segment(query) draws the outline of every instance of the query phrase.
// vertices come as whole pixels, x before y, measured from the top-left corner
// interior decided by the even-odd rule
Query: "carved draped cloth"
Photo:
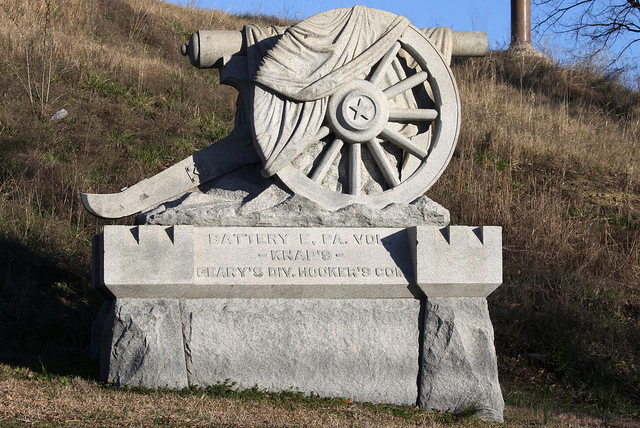
[[[325,117],[329,96],[344,84],[356,79],[363,79],[400,37],[410,24],[405,17],[378,10],[358,6],[348,9],[337,9],[315,15],[287,29],[280,27],[261,27],[250,25],[245,27],[249,71],[254,83],[251,90],[252,120],[255,146],[264,164],[263,175],[267,177],[274,175],[302,152],[318,131]],[[405,104],[410,107],[416,101],[406,100]]]

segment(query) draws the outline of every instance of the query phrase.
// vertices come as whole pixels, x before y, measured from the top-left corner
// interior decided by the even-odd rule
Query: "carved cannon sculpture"
[[[109,218],[123,217],[149,208],[248,163],[262,161],[264,177],[277,176],[292,192],[313,200],[329,211],[357,203],[379,209],[391,203],[408,203],[421,196],[439,177],[450,160],[458,137],[460,121],[460,102],[457,88],[449,64],[452,56],[482,56],[487,50],[487,34],[479,32],[453,32],[446,27],[420,30],[403,17],[383,11],[357,6],[349,9],[337,9],[317,14],[291,27],[263,27],[248,25],[241,31],[198,31],[191,36],[189,44],[182,46],[182,53],[189,56],[192,64],[200,68],[220,68],[220,81],[239,90],[235,129],[230,135],[162,172],[117,194],[82,194],[84,206],[93,214]]]

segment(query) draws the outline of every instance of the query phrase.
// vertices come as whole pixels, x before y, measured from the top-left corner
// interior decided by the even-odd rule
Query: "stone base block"
[[[368,402],[419,405],[423,408],[459,412],[474,406],[484,420],[501,421],[504,405],[499,386],[492,327],[485,298],[387,299],[123,299],[113,301],[96,324],[94,340],[99,343],[103,379],[129,386],[181,388],[194,385],[207,386],[228,381],[235,382],[238,388],[260,387],[275,391],[292,389],[327,397],[340,396]]]
[[[421,301],[414,299],[198,299],[191,300],[147,299],[118,299],[103,325],[101,359],[108,362],[102,375],[105,380],[132,386],[181,388],[191,385],[207,386],[230,380],[242,388],[260,387],[275,390],[295,389],[324,396],[349,397],[359,401],[381,402],[399,404],[415,404],[418,397],[419,340]]]
[[[416,300],[385,300],[228,299],[210,300],[186,301],[183,306],[183,317],[185,329],[185,342],[188,346],[187,369],[192,384],[207,385],[227,379],[237,382],[239,387],[248,388],[255,385],[272,390],[295,389],[324,396],[336,396],[349,397],[359,401],[384,402],[402,404],[415,403],[417,396],[417,378],[419,367],[419,352],[418,347],[420,303]]]

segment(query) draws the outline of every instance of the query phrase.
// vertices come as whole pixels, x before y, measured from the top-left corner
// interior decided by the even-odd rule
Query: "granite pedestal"
[[[100,356],[102,379],[130,386],[182,388],[195,385],[204,386],[229,381],[241,388],[294,389],[323,396],[338,396],[379,403],[410,404],[457,413],[473,405],[485,420],[502,420],[503,406],[486,296],[501,283],[501,230],[497,227],[328,228],[149,226],[106,226],[94,242],[94,283],[109,299],[94,326],[94,353]]]

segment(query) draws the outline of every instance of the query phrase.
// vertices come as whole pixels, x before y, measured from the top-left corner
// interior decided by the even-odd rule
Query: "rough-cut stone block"
[[[152,388],[164,387],[171,388],[185,388],[188,384],[179,303],[178,299],[116,299],[112,313],[105,323],[102,339],[101,371],[103,379],[122,385],[136,386]]]
[[[486,298],[434,298],[427,301],[424,319],[424,333],[420,383],[421,387],[419,401],[420,407],[457,413],[470,408],[475,408],[482,420],[503,421],[504,404],[498,380],[497,362],[494,345],[493,328],[489,316]]]
[[[182,312],[190,385],[209,385],[230,379],[245,389],[255,385],[272,390],[298,389],[307,393],[313,392],[322,396],[342,396],[364,401],[404,404],[414,404],[418,398],[417,383],[419,364],[419,326],[420,300],[411,299],[201,299],[183,301]]]
[[[485,298],[435,298],[429,300],[403,299],[119,299],[107,307],[102,338],[93,338],[101,342],[102,379],[132,386],[181,388],[190,385],[206,386],[229,380],[241,388],[257,386],[271,390],[297,389],[322,396],[350,397],[360,401],[411,404],[418,402],[421,407],[458,413],[471,407],[478,409],[478,417],[487,420],[502,420],[503,402],[499,385],[492,327]]]
[[[450,216],[447,210],[424,195],[409,204],[399,204],[393,203],[381,209],[377,209],[361,204],[350,205],[336,211],[328,211],[319,204],[299,195],[293,195],[272,180],[266,181],[260,173],[261,166],[249,165],[218,178],[197,190],[182,196],[176,201],[167,202],[147,212],[140,214],[137,220],[139,224],[160,225],[183,225],[225,227],[239,226],[244,227],[260,226],[269,227],[372,227],[445,226],[449,224]]]

